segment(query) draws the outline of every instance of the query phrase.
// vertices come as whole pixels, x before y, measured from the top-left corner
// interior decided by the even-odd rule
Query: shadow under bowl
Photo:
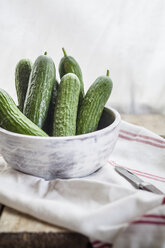
[[[83,177],[91,174],[106,164],[107,161],[115,146],[118,136],[121,118],[119,113],[115,110],[111,108],[104,108],[104,110],[99,123],[97,131],[90,133],[81,135],[62,137],[44,137],[25,135],[14,133],[1,128],[0,129],[0,152],[8,164],[13,168],[22,172],[49,180],[57,178],[64,178],[62,179],[70,178]]]

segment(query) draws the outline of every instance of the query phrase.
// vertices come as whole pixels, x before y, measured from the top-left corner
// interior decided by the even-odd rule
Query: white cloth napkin
[[[47,222],[67,228],[71,230],[79,232],[89,237],[94,248],[104,248],[112,246],[116,248],[159,247],[165,247],[165,196],[155,194],[145,191],[135,189],[131,184],[114,170],[115,165],[119,165],[128,168],[142,179],[153,184],[165,193],[165,140],[157,135],[144,128],[133,125],[122,121],[119,137],[115,148],[106,165],[95,173],[85,178],[64,180],[58,179],[50,181],[24,174],[14,170],[6,165],[2,157],[0,157],[0,202],[5,205],[31,215]]]

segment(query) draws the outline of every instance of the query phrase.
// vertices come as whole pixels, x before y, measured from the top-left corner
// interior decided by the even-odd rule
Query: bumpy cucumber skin
[[[69,74],[64,75],[61,80],[58,91],[57,99],[54,116],[53,129],[53,136],[72,136],[76,134],[76,126],[77,112],[79,100],[80,88],[80,82],[78,78],[75,74],[71,73],[67,73]]]
[[[99,76],[90,87],[87,92],[80,107],[77,120],[77,130],[76,134],[83,134],[92,132],[97,130],[97,127],[104,107],[111,93],[112,87],[112,83],[111,79],[107,76]]]
[[[32,62],[28,59],[21,59],[16,66],[15,75],[15,85],[17,94],[18,104],[19,109],[23,112],[24,103],[28,86],[29,81],[29,77],[32,69]]]
[[[47,134],[31,121],[19,110],[13,100],[8,94],[7,92],[2,89],[0,89],[0,127],[1,127],[9,131],[13,132],[27,135],[40,136],[48,136]]]
[[[84,85],[83,81],[82,72],[80,67],[77,61],[71,56],[64,56],[61,60],[59,66],[59,70],[60,78],[62,78],[65,74],[69,73],[73,73],[79,78],[80,84],[80,95],[79,97],[80,105],[84,97]]]
[[[47,117],[44,124],[43,130],[50,136],[52,136],[53,128],[53,119],[56,103],[58,90],[59,84],[57,80],[56,80],[53,87],[51,98],[48,111]]]
[[[40,55],[36,60],[32,68],[31,74],[30,75],[28,88],[24,105],[24,108],[23,113],[33,122],[41,128],[43,127],[48,111],[53,86],[56,79],[56,73],[55,66],[53,60],[49,57],[45,55]]]

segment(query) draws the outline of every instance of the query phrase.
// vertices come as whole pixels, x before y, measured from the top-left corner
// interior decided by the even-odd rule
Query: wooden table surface
[[[25,214],[19,212],[8,207],[0,205],[0,248],[47,248],[65,248],[63,247],[71,248],[86,248],[90,246],[88,238],[78,233],[72,232],[68,230],[55,226],[43,222]],[[131,123],[145,127],[159,135],[165,137],[165,115],[121,115],[122,119]]]

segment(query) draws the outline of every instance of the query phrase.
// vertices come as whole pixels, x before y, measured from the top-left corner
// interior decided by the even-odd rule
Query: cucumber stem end
[[[44,55],[47,55],[47,51],[46,52],[45,50]]]
[[[109,70],[108,68],[106,76],[109,76]]]
[[[63,53],[66,58],[67,54],[64,48],[62,48]]]

